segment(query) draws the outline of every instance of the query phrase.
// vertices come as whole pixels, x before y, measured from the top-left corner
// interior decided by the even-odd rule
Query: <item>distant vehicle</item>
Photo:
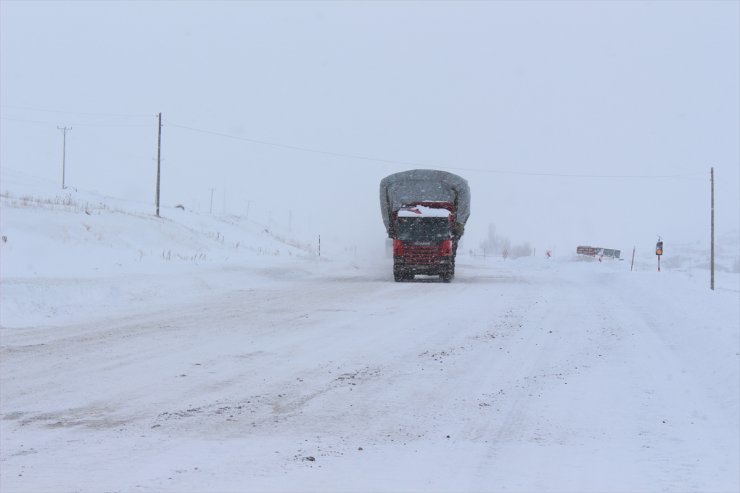
[[[454,277],[457,246],[470,212],[470,192],[468,182],[455,174],[436,170],[418,169],[392,174],[380,181],[380,200],[381,212],[388,236],[393,240],[393,271],[395,281],[412,280],[416,274],[437,275],[445,282],[450,282]]]
[[[576,253],[582,255],[594,257],[605,257],[619,259],[621,252],[620,250],[586,246],[578,246]]]

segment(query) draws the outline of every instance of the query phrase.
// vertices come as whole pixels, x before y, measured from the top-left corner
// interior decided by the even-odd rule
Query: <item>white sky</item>
[[[318,234],[356,244],[382,244],[385,234],[377,200],[379,180],[390,173],[416,167],[445,169],[464,176],[471,185],[472,207],[464,244],[474,248],[487,236],[489,223],[515,242],[528,241],[537,248],[573,249],[579,243],[627,250],[633,245],[650,249],[660,233],[669,253],[671,242],[709,241],[709,167],[717,172],[717,232],[737,230],[740,219],[740,3],[736,1],[700,2],[176,2],[0,2],[0,164],[61,183],[61,126],[72,126],[67,138],[67,185],[140,201],[154,201],[157,112],[163,112],[162,163],[162,201],[208,212],[213,187],[215,212],[238,212],[306,237]],[[594,176],[686,175],[676,178],[595,178]],[[252,140],[327,151],[323,154],[256,143]],[[336,154],[381,158],[389,163]],[[227,137],[190,130],[183,126],[235,137]]]

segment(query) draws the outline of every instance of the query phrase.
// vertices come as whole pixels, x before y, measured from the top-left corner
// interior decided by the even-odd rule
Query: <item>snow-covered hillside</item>
[[[199,214],[176,207],[162,208],[159,218],[155,216],[153,205],[130,202],[71,189],[62,190],[57,186],[20,172],[2,169],[0,227],[0,275],[2,279],[3,306],[0,315],[1,325],[14,326],[40,323],[56,325],[115,310],[124,313],[134,305],[139,309],[169,301],[181,301],[208,293],[220,293],[239,288],[247,277],[259,277],[266,280],[284,275],[306,276],[319,259],[319,244],[299,241],[269,227],[236,216],[219,217],[209,214]],[[217,283],[207,277],[214,270],[222,274]]]
[[[629,261],[584,259],[568,253],[511,260],[460,255],[457,278],[449,285],[429,278],[411,283],[393,283],[389,259],[339,246],[319,249],[317,244],[239,217],[223,217],[167,207],[157,219],[151,206],[55,188],[19,172],[2,171],[0,228],[0,491],[738,491],[740,451],[740,276],[736,269],[737,239],[727,235],[718,254],[717,290],[708,290],[707,250],[700,245],[670,246],[659,274],[651,251],[639,254],[634,272]]]

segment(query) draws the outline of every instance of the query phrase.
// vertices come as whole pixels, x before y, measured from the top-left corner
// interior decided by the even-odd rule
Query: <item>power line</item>
[[[397,164],[421,167],[428,167],[432,165],[423,163],[357,155],[317,149],[238,136],[193,127],[179,124],[166,120],[164,121],[171,126],[195,132],[248,142],[293,150],[353,159],[391,164]],[[536,177],[594,178],[621,179],[664,179],[703,175],[704,172],[685,173],[665,175],[607,175],[560,173],[541,173],[518,171],[457,167],[442,165],[434,165],[434,167],[452,170]]]
[[[19,106],[9,105],[0,105],[0,107],[4,108],[22,110],[43,112],[84,116],[112,117],[123,118],[149,118],[157,115],[143,114],[124,114],[106,113],[84,112],[77,112],[49,109]]]
[[[239,136],[183,125],[167,120],[162,121],[173,127],[214,136],[297,151],[380,163],[411,166],[424,168],[433,167],[457,171],[463,171],[507,175],[537,177],[584,178],[627,179],[662,179],[679,178],[702,175],[703,172],[684,173],[660,175],[612,175],[565,173],[555,173],[516,171],[498,169],[476,168],[450,166],[442,164],[434,164],[375,157],[318,149]],[[121,118],[140,117],[149,118],[153,115],[72,112],[16,106],[0,105],[5,108],[75,115],[115,117]],[[74,126],[91,127],[149,127],[149,124],[135,124],[75,123]],[[57,126],[57,122],[0,116],[2,120]]]
[[[218,132],[196,128],[188,126],[177,124],[166,119],[165,122],[171,126],[201,133],[254,143],[259,144],[306,152],[363,160],[381,162],[389,164],[402,164],[418,166],[429,166],[418,163],[370,157],[309,148],[294,145],[278,143],[226,134]]]
[[[142,124],[102,124],[80,123],[72,123],[76,126],[99,127],[149,127],[152,125]],[[18,118],[7,117],[1,116],[0,120],[13,121],[21,122],[38,124],[43,125],[52,125],[56,126],[59,123],[49,121],[37,120]]]

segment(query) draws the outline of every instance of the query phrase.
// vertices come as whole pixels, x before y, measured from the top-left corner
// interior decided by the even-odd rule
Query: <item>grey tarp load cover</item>
[[[385,227],[389,236],[392,237],[391,225],[394,214],[404,206],[422,202],[438,201],[454,203],[456,208],[456,219],[455,230],[458,237],[462,236],[465,224],[470,214],[470,192],[468,182],[459,176],[448,172],[428,169],[415,169],[390,175],[382,179],[380,183],[380,199],[381,211]]]

